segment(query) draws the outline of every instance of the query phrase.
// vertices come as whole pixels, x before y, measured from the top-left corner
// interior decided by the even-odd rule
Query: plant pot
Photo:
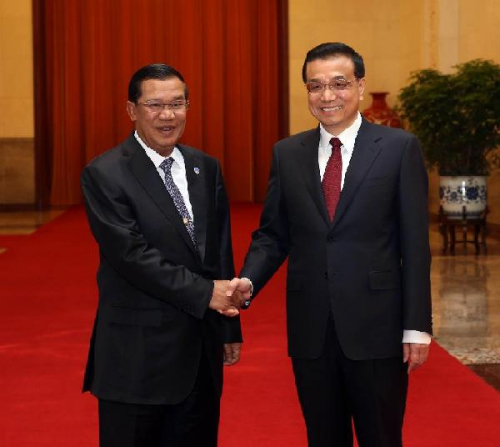
[[[370,122],[387,126],[400,128],[402,127],[401,120],[397,114],[387,105],[386,100],[387,92],[369,92],[372,97],[372,105],[363,111],[363,116]]]
[[[440,176],[440,202],[444,214],[450,219],[461,219],[465,216],[466,219],[474,219],[478,218],[484,214],[486,210],[487,200],[487,176]]]

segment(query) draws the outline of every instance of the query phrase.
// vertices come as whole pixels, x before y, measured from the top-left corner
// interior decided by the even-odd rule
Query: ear
[[[136,104],[130,101],[127,101],[126,108],[128,114],[132,122],[135,122],[137,119],[137,115]]]
[[[365,86],[365,78],[363,78],[358,81],[358,88],[359,92],[360,100],[363,100],[364,96]]]

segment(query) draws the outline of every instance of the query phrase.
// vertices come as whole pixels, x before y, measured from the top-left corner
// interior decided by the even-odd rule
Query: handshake
[[[213,293],[208,307],[228,317],[233,317],[239,315],[239,310],[251,296],[252,292],[252,286],[250,281],[245,278],[233,278],[231,281],[227,280],[214,280],[214,286]]]

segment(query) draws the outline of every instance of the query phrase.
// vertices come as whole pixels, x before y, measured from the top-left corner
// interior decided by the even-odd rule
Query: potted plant
[[[420,139],[425,157],[429,167],[436,167],[440,176],[440,199],[444,212],[449,217],[461,218],[464,207],[468,218],[476,217],[485,213],[486,203],[486,179],[491,167],[500,165],[499,156],[493,152],[500,144],[500,65],[491,61],[476,59],[456,66],[456,71],[451,74],[445,74],[433,69],[425,69],[413,73],[409,84],[400,90],[398,113],[408,122],[410,130]]]

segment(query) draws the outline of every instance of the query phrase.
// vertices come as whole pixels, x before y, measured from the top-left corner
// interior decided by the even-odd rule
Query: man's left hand
[[[428,357],[429,351],[430,346],[426,344],[410,343],[403,343],[403,362],[408,362],[408,373],[412,372],[424,364]]]
[[[224,360],[223,364],[226,366],[230,366],[235,364],[240,361],[240,356],[242,343],[225,343],[224,346]]]

